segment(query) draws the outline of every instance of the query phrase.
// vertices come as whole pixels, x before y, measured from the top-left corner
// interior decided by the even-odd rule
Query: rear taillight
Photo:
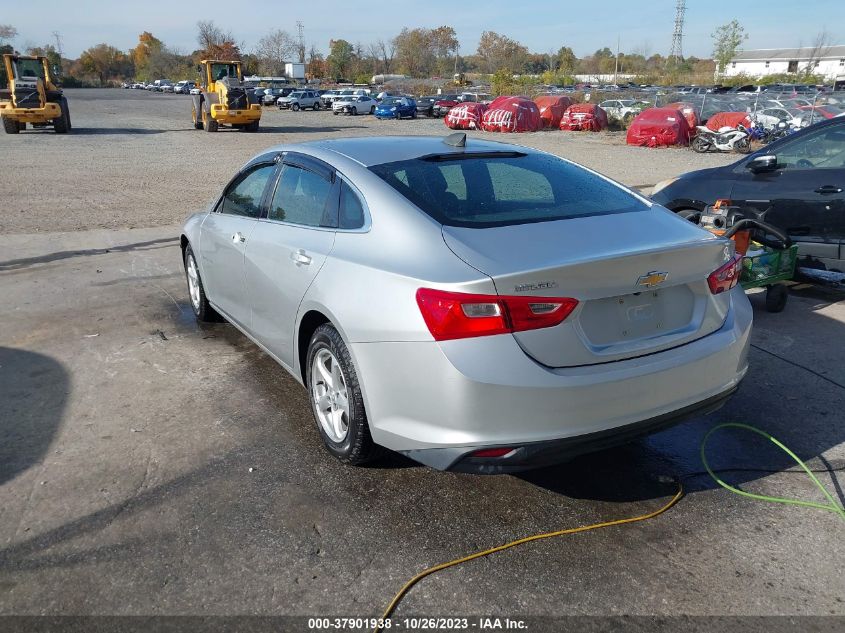
[[[709,275],[707,279],[710,290],[712,294],[718,294],[732,289],[738,283],[742,270],[742,264],[743,256],[737,253],[733,258]]]
[[[435,340],[447,340],[516,332],[555,326],[565,320],[578,304],[577,299],[519,296],[477,295],[422,288],[416,292],[416,299],[425,322]]]
[[[515,451],[516,449],[512,447],[498,447],[500,448],[483,449],[477,450],[469,454],[470,457],[481,458],[501,458],[509,455]]]

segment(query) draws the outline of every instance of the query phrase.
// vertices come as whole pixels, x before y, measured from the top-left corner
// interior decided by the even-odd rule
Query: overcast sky
[[[474,54],[481,31],[493,30],[518,40],[535,52],[547,52],[563,45],[571,46],[580,58],[606,45],[614,50],[618,34],[623,52],[669,53],[676,0],[620,0],[553,2],[537,0],[470,0],[419,0],[385,3],[375,0],[360,2],[317,0],[309,3],[260,0],[204,0],[200,2],[85,0],[66,1],[30,0],[23,2],[6,2],[0,20],[17,28],[20,33],[14,43],[17,48],[54,42],[53,31],[61,33],[65,57],[77,57],[84,48],[104,42],[125,50],[136,46],[138,33],[146,30],[184,54],[196,50],[196,20],[211,19],[232,31],[248,53],[263,34],[278,27],[295,35],[297,19],[303,23],[306,45],[314,44],[326,54],[331,37],[364,43],[394,37],[402,28],[452,26],[457,32],[462,54]],[[712,50],[711,32],[736,17],[749,35],[745,48],[788,48],[811,44],[821,30],[827,29],[832,44],[845,44],[845,0],[771,0],[738,2],[734,0],[687,0],[684,55],[709,56]]]

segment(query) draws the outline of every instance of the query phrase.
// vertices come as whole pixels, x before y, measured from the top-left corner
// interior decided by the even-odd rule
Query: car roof
[[[391,136],[389,137],[370,137],[330,139],[278,146],[266,151],[301,151],[308,153],[308,149],[328,151],[348,158],[366,167],[387,163],[413,159],[434,154],[454,154],[514,151],[526,153],[539,153],[529,148],[501,142],[467,138],[466,147],[456,147],[445,144],[441,136]]]

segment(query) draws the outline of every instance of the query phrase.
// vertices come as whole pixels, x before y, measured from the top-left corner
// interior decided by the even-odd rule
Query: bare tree
[[[267,34],[259,40],[254,53],[258,59],[261,72],[275,76],[283,75],[285,68],[285,64],[298,50],[298,44],[290,34],[285,31],[278,29]]]
[[[390,74],[396,52],[396,48],[394,40],[389,40],[386,42],[383,40],[379,40],[377,44],[380,52],[379,56],[383,65],[384,74]]]
[[[830,52],[831,42],[830,34],[824,29],[815,36],[808,56],[808,60],[803,75],[808,76],[814,74],[822,58]]]
[[[0,45],[4,44],[8,41],[12,40],[19,34],[16,28],[10,25],[0,24]]]
[[[235,47],[235,39],[231,31],[224,31],[211,20],[203,21],[197,21],[197,30],[198,28],[197,41],[203,51],[212,51],[229,43]]]

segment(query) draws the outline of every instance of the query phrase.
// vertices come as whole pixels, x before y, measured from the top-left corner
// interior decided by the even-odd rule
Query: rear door
[[[735,169],[736,179],[730,196],[733,201],[766,211],[766,221],[785,230],[799,246],[799,255],[805,263],[843,270],[845,238],[845,121],[839,125],[829,125],[778,145],[770,151],[778,157],[778,169],[774,172],[754,174],[745,168],[745,160]]]
[[[302,299],[333,247],[338,220],[339,183],[333,169],[325,163],[303,155],[288,153],[283,160],[281,170],[270,195],[267,215],[260,220],[247,246],[245,268],[246,288],[251,306],[251,330],[258,340],[288,367],[293,366],[293,340],[296,316]]]
[[[264,197],[276,168],[275,163],[269,162],[251,167],[240,174],[228,186],[213,212],[207,215],[201,227],[200,244],[200,262],[206,292],[209,300],[229,317],[245,327],[249,327],[249,309],[244,287],[244,250],[258,221]]]

